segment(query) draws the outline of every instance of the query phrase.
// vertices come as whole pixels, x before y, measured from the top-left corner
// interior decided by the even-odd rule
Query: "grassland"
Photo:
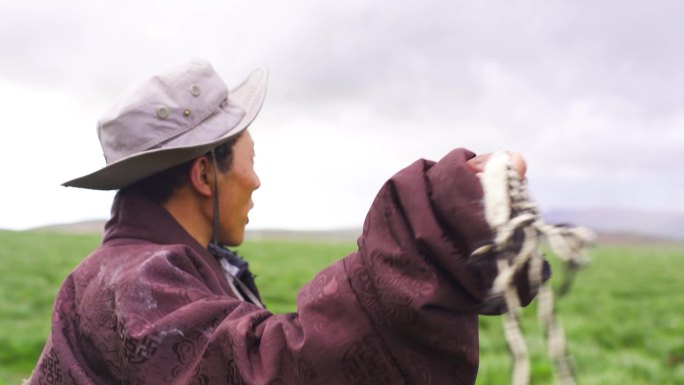
[[[684,279],[684,248],[673,246],[602,246],[592,252],[593,264],[579,275],[571,295],[558,303],[558,309],[569,339],[570,348],[580,385],[621,384],[684,385]],[[49,330],[51,305],[58,286],[72,268],[100,242],[97,236],[55,234],[46,232],[16,232],[0,231],[0,370],[0,384],[15,384],[30,373],[41,350]],[[246,255],[256,273],[266,304],[275,312],[293,311],[295,294],[298,288],[323,267],[354,249],[354,244],[271,241],[262,240],[248,243],[239,249],[242,255]],[[482,317],[481,322],[481,365],[477,385],[509,384],[510,363],[499,317]],[[543,343],[532,305],[525,313],[524,328],[533,358],[533,378],[536,385],[553,383],[551,367],[544,353]]]

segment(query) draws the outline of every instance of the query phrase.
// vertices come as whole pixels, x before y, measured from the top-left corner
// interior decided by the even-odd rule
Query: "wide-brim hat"
[[[64,186],[103,190],[119,189],[146,177],[204,154],[242,131],[252,123],[261,108],[264,100],[268,75],[266,69],[260,68],[254,71],[240,84],[229,92],[226,85],[209,63],[202,61],[193,61],[161,74],[154,76],[126,92],[104,116],[98,123],[98,134],[107,166],[87,175],[65,182]]]

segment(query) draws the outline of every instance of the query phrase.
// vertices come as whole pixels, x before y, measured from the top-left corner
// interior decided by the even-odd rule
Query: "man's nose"
[[[255,171],[254,176],[254,190],[258,189],[261,185],[260,179],[256,173]]]

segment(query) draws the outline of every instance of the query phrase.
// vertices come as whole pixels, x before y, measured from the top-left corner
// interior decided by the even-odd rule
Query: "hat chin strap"
[[[218,193],[218,183],[217,164],[216,157],[213,147],[211,150],[211,155],[213,166],[214,182],[213,193],[213,243],[219,246],[218,237],[219,224]]]
[[[214,149],[211,149],[211,154],[213,165],[214,182],[213,211],[213,240],[208,247],[209,252],[218,260],[224,270],[224,274],[232,290],[241,301],[246,301],[242,294],[246,295],[250,302],[263,309],[264,307],[260,299],[255,285],[254,287],[253,277],[248,268],[248,264],[238,256],[222,246],[219,242],[218,235],[219,234],[218,183],[217,163]],[[246,275],[246,277],[250,282],[252,289],[245,284],[238,276]],[[242,268],[247,271],[240,273],[240,267],[232,264],[231,260],[239,264],[243,264]]]

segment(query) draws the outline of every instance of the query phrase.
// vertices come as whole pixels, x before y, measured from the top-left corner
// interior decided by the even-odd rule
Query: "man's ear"
[[[201,156],[193,160],[189,173],[189,184],[198,194],[209,197],[213,194],[214,175],[212,162],[205,156]]]

